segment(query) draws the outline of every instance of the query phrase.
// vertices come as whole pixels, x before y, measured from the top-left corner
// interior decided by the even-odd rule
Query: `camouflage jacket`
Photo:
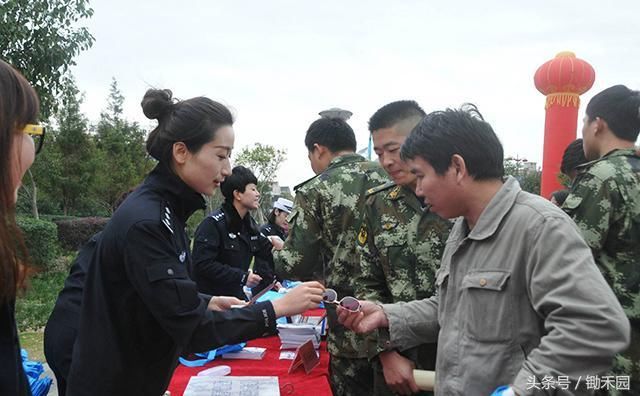
[[[347,154],[333,159],[325,171],[313,178],[295,187],[296,194],[294,208],[289,217],[290,231],[283,249],[274,253],[274,261],[277,272],[284,277],[306,280],[323,280],[327,287],[333,288],[338,294],[339,298],[354,294],[352,281],[359,264],[359,257],[356,251],[356,236],[359,229],[366,191],[371,188],[387,181],[387,175],[377,163],[371,162],[356,154]],[[329,350],[332,355],[347,357],[365,357],[366,353],[354,333],[346,331],[331,320],[333,328],[329,335]],[[334,316],[329,308],[330,319]]]
[[[640,268],[636,267],[640,259],[640,158],[633,149],[615,150],[599,159],[582,165],[586,170],[574,185],[562,208],[575,220],[587,243],[591,248],[596,262],[627,312],[630,319],[640,320],[640,309],[633,310],[633,306],[640,303]]]
[[[617,149],[597,160],[581,165],[581,176],[574,184],[564,204],[563,208],[576,222],[593,253],[595,261],[623,307],[632,325],[631,345],[625,354],[617,357],[614,370],[627,375],[631,374],[635,381],[640,380],[640,269],[638,265],[640,261],[640,158],[634,149]]]
[[[435,293],[435,276],[452,223],[431,212],[423,210],[418,197],[407,187],[397,186],[393,181],[368,191],[364,217],[358,237],[358,243],[361,254],[360,271],[355,281],[356,294],[358,298],[386,303],[418,300],[430,297]],[[369,345],[369,356],[374,356],[386,348],[388,337],[388,331],[380,331],[376,342]]]

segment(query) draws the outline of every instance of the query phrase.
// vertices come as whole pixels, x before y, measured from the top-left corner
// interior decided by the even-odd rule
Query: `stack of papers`
[[[240,359],[261,360],[264,356],[267,348],[257,347],[245,347],[241,350],[236,352],[226,353],[221,356],[225,359]]]
[[[280,395],[280,391],[278,377],[236,377],[232,376],[218,377],[199,377],[195,376],[190,379],[183,396],[245,396],[249,395],[254,396],[276,396]]]
[[[318,349],[320,345],[320,328],[311,324],[297,323],[278,324],[277,328],[279,332],[279,336],[281,341],[281,349],[296,349],[309,340],[311,340],[315,349]]]

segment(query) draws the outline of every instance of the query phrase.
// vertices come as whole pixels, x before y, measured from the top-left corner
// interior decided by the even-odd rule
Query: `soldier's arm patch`
[[[360,228],[360,230],[358,234],[358,243],[362,246],[364,246],[366,244],[368,235],[367,231],[366,224],[363,223]]]

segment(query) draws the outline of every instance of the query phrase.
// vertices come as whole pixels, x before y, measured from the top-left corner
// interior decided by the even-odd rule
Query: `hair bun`
[[[174,103],[172,97],[172,91],[168,89],[149,89],[145,94],[142,100],[141,105],[145,116],[150,119],[160,119],[169,113],[172,109]]]

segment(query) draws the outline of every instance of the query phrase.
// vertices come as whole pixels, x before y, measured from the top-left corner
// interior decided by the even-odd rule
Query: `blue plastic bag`
[[[21,354],[23,367],[28,380],[32,395],[35,396],[46,396],[48,393],[52,383],[52,378],[45,376],[40,378],[44,371],[42,363],[29,360],[27,351],[21,348]]]

